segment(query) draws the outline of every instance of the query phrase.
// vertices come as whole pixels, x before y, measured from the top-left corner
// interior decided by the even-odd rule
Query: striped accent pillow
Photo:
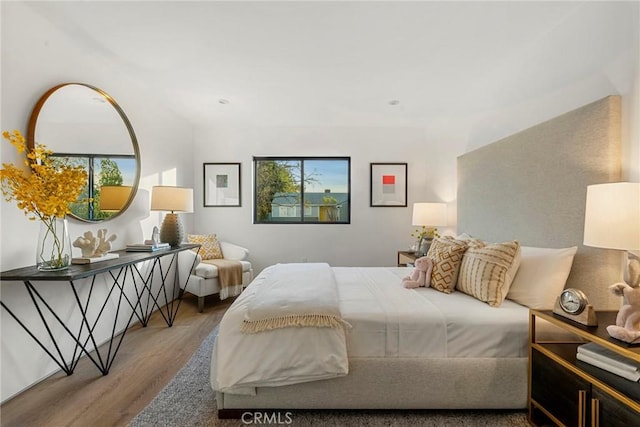
[[[469,248],[463,256],[456,288],[462,292],[472,296],[481,301],[486,302],[493,307],[499,307],[505,299],[520,263],[520,244],[516,241],[501,243],[492,243],[480,248]]]
[[[445,239],[437,238],[432,243],[429,249],[427,256],[433,260],[433,266],[430,286],[437,290],[448,294],[453,292],[455,288],[461,261],[464,253],[467,249],[467,245],[464,242],[452,239]]]

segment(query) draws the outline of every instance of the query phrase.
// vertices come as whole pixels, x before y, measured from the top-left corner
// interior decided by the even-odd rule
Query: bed
[[[596,309],[616,309],[617,301],[607,293],[606,286],[620,279],[622,256],[618,251],[588,249],[581,245],[586,185],[620,180],[620,97],[609,96],[458,158],[458,230],[489,243],[518,241],[519,263],[513,270],[513,295],[503,295],[495,308],[478,296],[456,291],[448,294],[432,288],[404,289],[399,283],[412,269],[396,267],[373,268],[316,266],[320,275],[333,277],[341,324],[333,327],[277,328],[254,333],[241,332],[242,325],[276,270],[287,270],[287,266],[274,266],[263,270],[224,315],[212,358],[211,379],[221,417],[235,416],[248,409],[513,409],[526,408],[528,308],[546,308],[564,286],[583,289]],[[282,369],[270,372],[272,380],[253,375],[280,360]],[[342,340],[345,347],[331,350],[314,362],[310,359],[322,349]],[[557,283],[560,258],[567,273]],[[544,269],[553,264],[548,273],[555,279],[547,283]],[[297,351],[281,351],[293,345]],[[311,336],[300,337],[311,329]],[[323,364],[324,371],[313,370]]]

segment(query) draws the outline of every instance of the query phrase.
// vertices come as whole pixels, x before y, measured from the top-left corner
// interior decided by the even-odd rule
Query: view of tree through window
[[[88,171],[88,183],[76,202],[71,204],[70,208],[72,213],[80,218],[91,220],[107,219],[118,212],[100,210],[100,195],[102,186],[119,186],[126,185],[130,186],[133,184],[136,165],[135,157],[127,155],[88,155],[54,154],[54,158],[64,159],[68,164],[82,166]]]
[[[254,223],[350,223],[350,157],[254,157]]]

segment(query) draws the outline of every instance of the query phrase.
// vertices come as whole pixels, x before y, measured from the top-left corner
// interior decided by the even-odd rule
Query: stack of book
[[[634,361],[629,359],[593,342],[578,346],[577,353],[577,359],[581,361],[589,364],[637,383],[640,379],[640,363]]]
[[[126,251],[135,252],[152,252],[165,249],[169,249],[171,246],[167,243],[160,243],[150,244],[143,243],[139,244],[128,244],[126,247]]]
[[[82,257],[72,258],[72,264],[87,264],[99,262],[118,258],[120,256],[115,253],[106,253],[102,256],[88,257]]]

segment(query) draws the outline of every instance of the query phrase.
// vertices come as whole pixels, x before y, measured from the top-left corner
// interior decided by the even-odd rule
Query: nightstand
[[[621,426],[640,425],[640,383],[634,382],[577,360],[576,355],[578,346],[588,342],[594,342],[635,362],[640,362],[640,347],[628,344],[610,337],[606,330],[607,325],[615,324],[617,311],[597,311],[598,326],[584,326],[547,311],[530,310],[529,371],[528,402],[529,420],[533,425],[600,426]],[[575,339],[551,338],[539,339],[536,333],[536,322],[548,321],[552,328],[575,335]]]
[[[398,267],[404,267],[408,266],[411,267],[413,266],[416,259],[417,258],[414,252],[415,251],[398,251],[397,254],[397,263]]]

